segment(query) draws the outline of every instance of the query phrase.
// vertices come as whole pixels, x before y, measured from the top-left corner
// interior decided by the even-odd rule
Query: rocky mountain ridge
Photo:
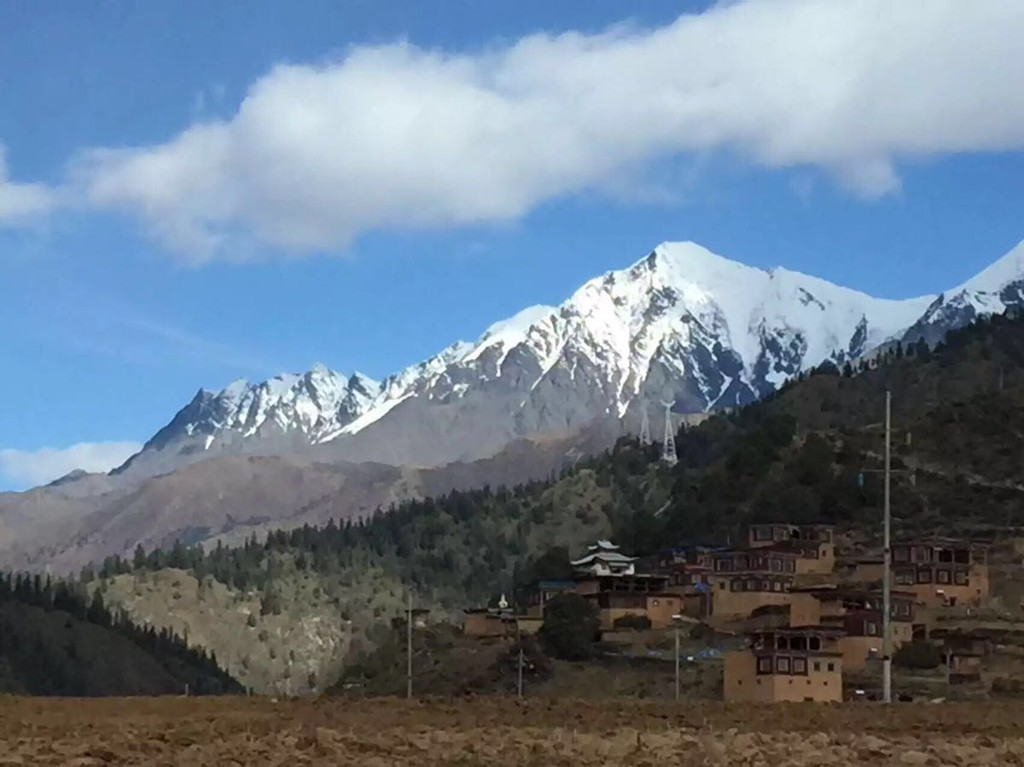
[[[745,404],[773,390],[787,379],[828,359],[843,365],[888,342],[938,341],[949,328],[962,326],[978,315],[1024,304],[1024,243],[962,286],[942,294],[902,300],[879,299],[783,268],[763,270],[723,258],[694,243],[665,243],[631,266],[590,280],[559,307],[534,306],[490,327],[475,343],[456,342],[433,357],[378,382],[361,375],[345,376],[320,365],[305,373],[282,375],[258,384],[236,381],[218,393],[202,390],[119,471],[140,477],[172,471],[183,464],[222,454],[287,454],[320,446],[319,454],[338,460],[433,466],[492,455],[513,439],[580,428],[598,416],[638,421],[638,408],[671,399],[680,415]]]

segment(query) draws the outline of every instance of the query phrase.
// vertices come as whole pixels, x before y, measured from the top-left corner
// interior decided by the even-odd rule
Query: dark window
[[[957,585],[968,586],[968,574],[964,571],[956,571],[954,574],[954,581]]]
[[[897,548],[892,551],[893,557],[893,561],[898,562],[904,562],[908,561],[908,552],[906,548]]]
[[[953,552],[947,549],[943,549],[938,551],[938,561],[942,563],[953,563]]]
[[[813,664],[813,669],[816,673],[821,671],[821,665],[819,661],[815,661]]]
[[[782,568],[782,561],[778,558],[772,558],[770,561],[770,568],[772,572],[781,572]]]
[[[816,651],[820,650],[821,642],[819,637],[810,637],[808,641],[808,646],[811,651]]]
[[[835,665],[832,661],[827,664],[827,671],[832,672],[835,670]]]
[[[743,586],[744,584],[742,580],[732,580],[731,583],[731,591],[735,592],[739,591],[743,591]]]
[[[776,649],[788,649],[789,645],[788,638],[784,636],[779,636],[776,640]]]
[[[786,559],[784,564],[786,564],[784,568],[785,572],[791,572],[789,573],[795,572],[795,561],[790,559]]]

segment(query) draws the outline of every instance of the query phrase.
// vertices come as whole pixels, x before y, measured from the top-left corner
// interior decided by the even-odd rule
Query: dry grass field
[[[63,765],[81,767],[104,765],[359,765],[363,767],[458,765],[521,765],[586,767],[590,765],[802,765],[1024,765],[1024,738],[1020,728],[1024,706],[1013,704],[898,704],[888,711],[877,705],[741,707],[704,703],[678,705],[621,700],[605,703],[487,698],[407,702],[383,699],[279,702],[263,699],[193,699],[175,698],[71,700],[0,698],[0,765]]]

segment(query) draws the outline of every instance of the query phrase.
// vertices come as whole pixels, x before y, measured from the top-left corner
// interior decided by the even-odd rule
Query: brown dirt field
[[[600,702],[526,700],[489,697],[409,702],[391,699],[294,701],[284,702],[239,698],[201,699],[168,698],[71,700],[0,698],[0,765],[62,765],[82,767],[105,765],[357,765],[361,767],[473,765],[597,766],[734,765],[1024,765],[1024,739],[1019,726],[1024,705],[975,703],[922,705],[897,704],[887,711],[877,704],[822,706],[811,704],[754,707],[701,703],[676,704],[623,700]]]

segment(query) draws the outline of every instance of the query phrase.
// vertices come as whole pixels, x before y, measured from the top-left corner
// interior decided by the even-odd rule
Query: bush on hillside
[[[904,644],[896,652],[892,658],[895,665],[903,668],[923,670],[934,669],[941,665],[943,661],[942,652],[938,646],[930,642],[921,640]]]
[[[649,630],[652,626],[651,619],[644,615],[632,614],[628,614],[616,618],[613,623],[614,628],[620,630]]]
[[[571,592],[554,597],[545,607],[544,621],[538,635],[546,651],[554,657],[565,660],[585,660],[591,658],[600,632],[600,622],[597,608],[582,596]]]

